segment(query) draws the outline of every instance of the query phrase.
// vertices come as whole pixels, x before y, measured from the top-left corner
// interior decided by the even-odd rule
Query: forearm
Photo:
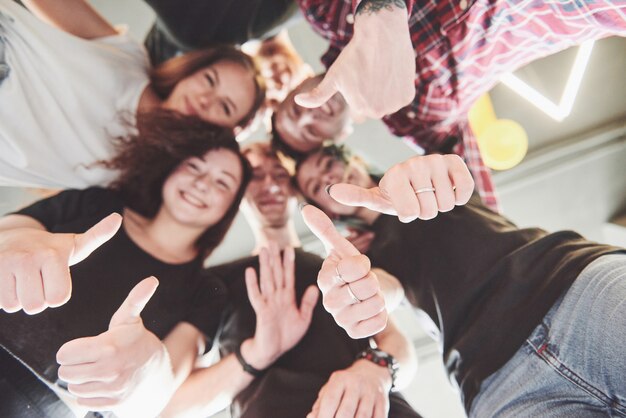
[[[117,33],[113,26],[105,19],[85,0],[22,0],[26,7],[35,15],[43,21],[59,29],[79,37],[86,39],[91,39],[113,35]]]
[[[372,272],[375,273],[379,281],[381,291],[385,300],[386,307],[388,312],[393,312],[401,303],[404,297],[404,290],[398,279],[394,276],[379,268],[372,268]]]
[[[234,354],[230,354],[211,367],[194,371],[183,383],[174,395],[166,408],[160,416],[165,417],[203,417],[211,415],[230,405],[235,396],[249,385],[255,378],[244,370]]]
[[[399,367],[396,377],[396,388],[402,389],[410,383],[414,376],[417,370],[417,358],[414,346],[410,340],[398,329],[392,319],[389,318],[387,326],[384,330],[377,334],[373,337],[379,349],[392,355],[398,363]]]

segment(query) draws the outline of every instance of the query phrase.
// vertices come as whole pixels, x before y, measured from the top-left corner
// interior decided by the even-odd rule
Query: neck
[[[302,246],[297,235],[293,221],[291,219],[281,226],[260,226],[253,229],[256,242],[253,254],[258,254],[263,247],[268,247],[269,242],[275,242],[279,247],[282,250],[288,246],[295,247]]]
[[[128,222],[126,230],[130,237],[146,251],[155,257],[166,262],[177,263],[191,261],[199,254],[194,244],[204,231],[204,229],[183,225],[171,218],[162,208],[153,219],[148,219],[126,208],[125,213],[125,217]]]
[[[153,110],[158,107],[162,106],[163,102],[157,95],[149,84],[144,90],[141,96],[139,101],[137,110],[141,112],[145,112]]]

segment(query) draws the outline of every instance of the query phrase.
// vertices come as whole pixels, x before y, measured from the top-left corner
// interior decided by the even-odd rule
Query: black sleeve
[[[82,190],[65,190],[51,197],[36,202],[12,214],[24,215],[33,218],[43,224],[48,231],[55,231],[64,225],[74,223],[75,221],[93,217],[104,217],[113,212],[120,211],[124,208],[120,200],[118,194],[111,190],[97,187],[93,187]]]
[[[209,351],[212,347],[219,330],[223,314],[226,308],[228,301],[228,291],[223,281],[216,277],[203,274],[202,278],[192,304],[184,321],[189,323],[194,326],[205,335],[206,343],[205,351]]]

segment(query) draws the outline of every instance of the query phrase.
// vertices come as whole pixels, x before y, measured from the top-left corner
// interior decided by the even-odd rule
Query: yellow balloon
[[[528,138],[526,132],[520,124],[512,120],[504,119],[500,119],[494,121],[483,129],[480,135],[476,137],[481,154],[486,166],[495,170],[505,170],[513,167],[520,163],[526,154],[528,147]]]
[[[472,130],[476,136],[480,136],[487,128],[490,125],[497,119],[495,112],[488,93],[486,93],[479,98],[470,109],[468,113],[468,117],[470,124]]]

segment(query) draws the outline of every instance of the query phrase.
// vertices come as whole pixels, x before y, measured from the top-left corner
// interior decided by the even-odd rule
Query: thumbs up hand
[[[328,254],[318,275],[318,285],[323,295],[323,304],[325,308],[334,318],[338,325],[345,329],[351,338],[362,338],[376,334],[385,328],[388,316],[380,286],[377,276],[372,272],[369,259],[363,255],[345,238],[336,230],[331,220],[320,210],[311,205],[307,205],[301,210],[305,222],[314,234],[323,242]]]
[[[69,267],[81,261],[116,234],[123,220],[119,214],[113,213],[99,222],[83,234],[63,234],[28,228],[17,228],[0,232],[0,308],[8,312],[15,312],[22,309],[28,314],[36,314],[49,307],[57,307],[66,303],[71,295],[72,285]]]
[[[59,378],[68,383],[68,391],[76,396],[78,404],[87,407],[91,410],[112,410],[119,416],[137,416],[139,410],[142,416],[156,416],[165,407],[175,389],[174,378],[167,350],[158,337],[144,327],[140,314],[154,293],[158,285],[158,280],[152,276],[143,280],[132,289],[124,302],[112,316],[108,331],[97,336],[80,338],[65,343],[57,353],[57,361],[60,365],[58,372]]]

